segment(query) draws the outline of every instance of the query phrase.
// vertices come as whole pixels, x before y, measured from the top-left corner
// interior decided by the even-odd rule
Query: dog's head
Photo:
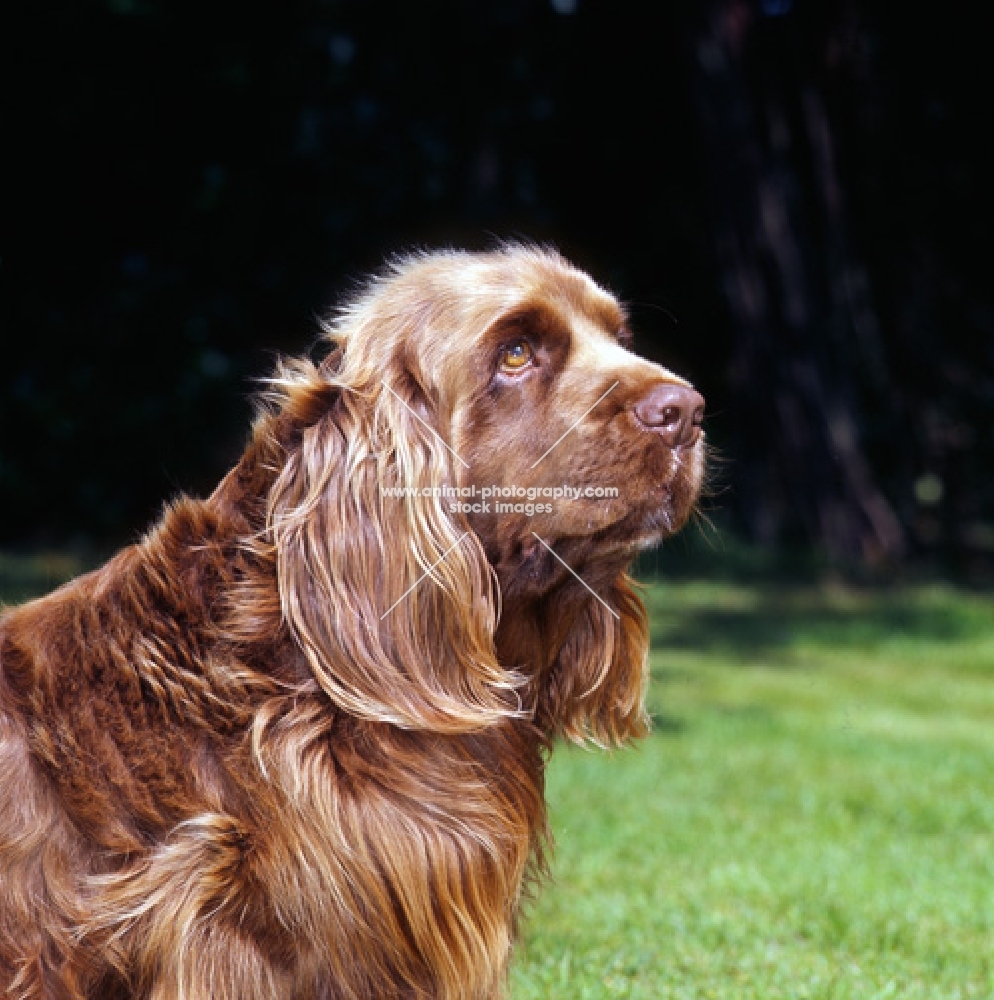
[[[641,732],[647,638],[643,610],[624,571],[635,553],[680,529],[694,508],[703,475],[702,398],[681,378],[632,354],[624,312],[612,296],[553,252],[512,246],[490,254],[442,253],[404,259],[374,282],[327,326],[335,351],[319,369],[305,364],[284,370],[281,409],[301,425],[269,497],[269,518],[276,554],[283,615],[325,691],[342,709],[369,719],[444,732],[470,731],[511,715],[532,716],[548,732],[612,743]]]

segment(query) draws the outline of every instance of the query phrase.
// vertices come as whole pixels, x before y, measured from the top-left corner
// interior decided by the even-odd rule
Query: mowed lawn
[[[884,998],[994,998],[994,599],[941,588],[862,592],[828,588],[771,588],[700,584],[653,584],[645,591],[653,622],[652,693],[655,733],[636,749],[609,754],[559,747],[550,766],[548,791],[556,840],[553,877],[530,910],[512,977],[513,1000],[561,998]]]

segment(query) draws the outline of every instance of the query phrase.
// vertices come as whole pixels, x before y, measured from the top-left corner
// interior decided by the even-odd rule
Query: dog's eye
[[[500,367],[506,371],[519,371],[531,363],[534,358],[534,353],[531,346],[527,340],[521,339],[503,348],[500,355]]]

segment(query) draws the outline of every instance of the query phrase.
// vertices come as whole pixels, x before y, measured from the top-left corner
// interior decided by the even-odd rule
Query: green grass
[[[529,914],[512,978],[513,1000],[564,998],[989,998],[994,990],[994,601],[941,588],[864,593],[834,589],[784,589],[713,584],[659,585],[646,591],[653,620],[652,697],[656,733],[636,749],[611,755],[559,747],[551,764],[548,792],[557,844],[553,878]]]
[[[557,845],[553,881],[531,909],[512,976],[512,1000],[604,998],[770,1000],[778,998],[994,998],[994,600],[943,588],[860,592],[841,589],[684,583],[653,585],[645,592],[653,623],[653,735],[636,749],[610,754],[558,747],[551,766],[548,791]],[[0,555],[0,600],[15,601],[50,588],[81,567],[59,555],[17,559]]]

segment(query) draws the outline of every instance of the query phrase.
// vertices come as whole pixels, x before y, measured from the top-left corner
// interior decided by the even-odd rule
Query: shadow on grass
[[[689,649],[742,657],[800,647],[850,648],[864,650],[889,644],[897,640],[937,642],[963,640],[992,633],[994,615],[987,608],[943,589],[899,590],[888,592],[826,591],[816,587],[751,586],[744,591],[747,597],[743,607],[706,607],[706,596],[692,606],[667,607],[667,590],[680,597],[680,585],[650,585],[650,611],[653,645],[658,648]]]
[[[649,716],[651,725],[651,731],[652,735],[674,735],[679,734],[685,731],[687,727],[686,722],[673,716],[664,714],[657,711],[651,711]]]

